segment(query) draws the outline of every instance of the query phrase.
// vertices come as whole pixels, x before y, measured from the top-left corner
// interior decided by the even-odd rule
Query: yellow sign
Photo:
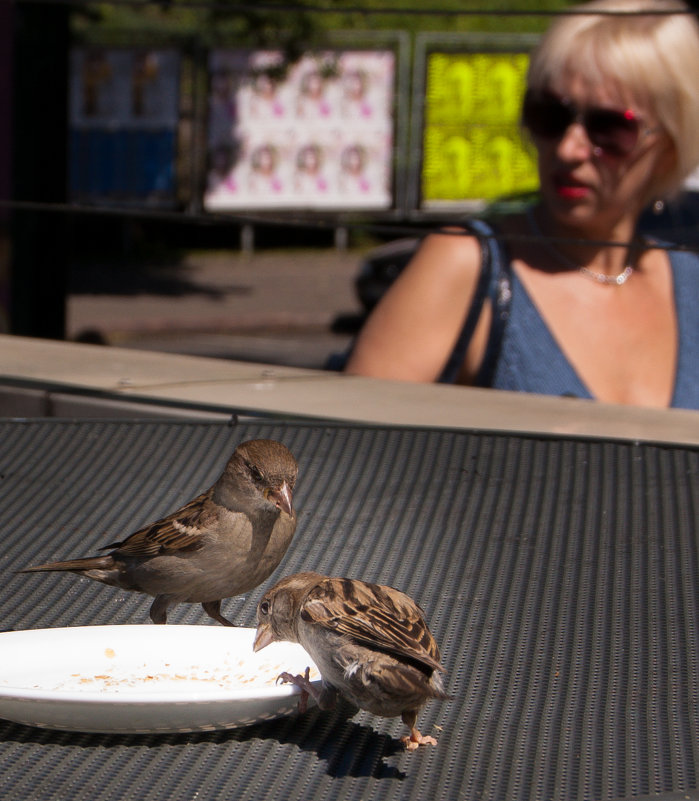
[[[517,53],[433,53],[428,56],[423,142],[422,205],[473,200],[490,200],[537,189],[538,184],[536,163],[530,147],[522,137],[519,120],[529,55]]]

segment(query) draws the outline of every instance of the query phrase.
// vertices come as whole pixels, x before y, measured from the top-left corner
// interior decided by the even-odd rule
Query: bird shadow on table
[[[319,759],[327,763],[326,773],[333,777],[372,777],[378,779],[406,779],[406,774],[395,766],[388,763],[386,759],[405,752],[403,744],[398,740],[385,733],[380,733],[370,726],[350,720],[356,711],[348,705],[330,713],[312,709],[303,715],[296,715],[286,720],[282,729],[278,724],[269,736],[283,744],[293,744],[303,751],[315,752]]]
[[[377,779],[405,779],[407,774],[385,760],[406,751],[401,742],[387,734],[378,733],[372,727],[349,720],[353,710],[340,709],[327,714],[314,708],[303,715],[292,715],[284,718],[228,730],[156,735],[151,734],[123,735],[65,732],[34,727],[0,720],[0,742],[13,742],[28,745],[87,748],[124,747],[149,748],[186,746],[191,747],[201,746],[252,743],[256,740],[275,740],[283,745],[292,745],[304,752],[314,752],[320,760],[327,763],[326,773],[333,778],[354,777],[371,777]]]

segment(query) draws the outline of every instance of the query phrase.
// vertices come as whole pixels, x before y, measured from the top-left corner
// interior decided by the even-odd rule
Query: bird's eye
[[[259,610],[261,614],[266,616],[269,612],[269,602],[266,600],[264,600],[260,603]]]
[[[263,474],[259,468],[251,465],[250,470],[252,477],[256,481],[261,482],[264,478]]]

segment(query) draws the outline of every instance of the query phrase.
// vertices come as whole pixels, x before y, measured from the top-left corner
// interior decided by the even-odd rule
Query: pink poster
[[[393,116],[395,55],[391,50],[336,51],[307,55],[285,71],[280,69],[280,54],[273,52],[246,53],[241,51],[222,50],[211,53],[208,141],[209,166],[203,206],[210,211],[253,209],[310,209],[321,210],[386,209],[392,207]]]

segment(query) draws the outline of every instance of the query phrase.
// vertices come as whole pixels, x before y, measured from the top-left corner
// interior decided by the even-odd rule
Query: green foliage
[[[322,45],[328,32],[340,30],[403,30],[413,33],[424,31],[525,33],[543,31],[551,21],[548,13],[571,6],[570,0],[430,0],[277,0],[264,0],[260,3],[240,3],[223,0],[162,0],[158,3],[144,3],[140,6],[103,3],[93,6],[76,6],[72,16],[73,36],[78,41],[106,40],[128,36],[138,40],[155,39],[195,39],[203,46],[222,44],[242,45],[254,48],[282,48],[292,62],[306,49]],[[504,13],[517,11],[528,12],[522,15]],[[483,10],[483,15],[470,13]]]

